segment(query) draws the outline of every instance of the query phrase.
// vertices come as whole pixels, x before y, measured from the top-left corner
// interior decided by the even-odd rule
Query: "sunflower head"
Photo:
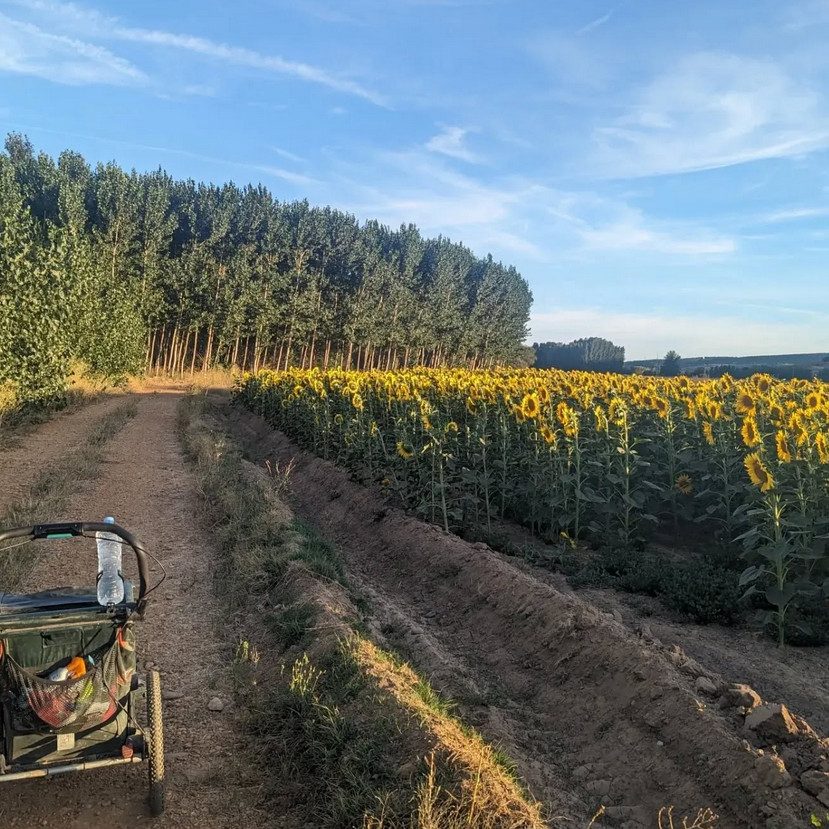
[[[398,455],[405,460],[408,460],[412,458],[414,453],[402,442],[398,442],[396,446],[396,450]]]
[[[736,404],[737,411],[742,414],[749,414],[754,412],[756,406],[756,402],[752,396],[748,391],[744,390],[737,395]]]
[[[761,438],[754,416],[748,416],[744,418],[741,432],[744,445],[748,447],[752,447],[760,444]]]
[[[822,396],[818,391],[811,391],[806,395],[805,402],[806,408],[810,413],[818,410],[821,406],[823,401]]]
[[[687,474],[680,474],[675,481],[675,486],[678,491],[684,495],[690,495],[693,491],[693,485],[691,477]]]
[[[746,456],[744,460],[744,464],[751,482],[763,492],[767,492],[774,488],[774,480],[770,472],[764,465],[758,453],[754,452]]]
[[[557,442],[555,432],[548,424],[544,423],[539,428],[539,433],[544,441],[550,446],[555,447]]]
[[[653,400],[653,408],[659,417],[663,419],[667,418],[670,412],[670,406],[667,399],[660,397],[655,397]]]
[[[525,394],[521,402],[521,411],[524,418],[528,420],[534,419],[538,417],[541,409],[538,395],[534,393]]]
[[[821,464],[829,464],[829,435],[825,432],[820,432],[816,435],[815,442],[815,446]]]
[[[792,455],[789,449],[787,435],[783,430],[778,430],[775,435],[775,442],[777,457],[780,463],[788,463],[792,461]]]
[[[702,426],[703,432],[704,437],[707,443],[712,446],[715,444],[715,439],[713,431],[712,423],[708,421],[705,421]]]

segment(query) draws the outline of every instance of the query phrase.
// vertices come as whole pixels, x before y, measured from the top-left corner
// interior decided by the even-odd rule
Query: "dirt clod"
[[[710,696],[715,696],[718,691],[717,685],[710,679],[704,676],[699,676],[695,682],[695,689],[698,693]]]
[[[829,792],[829,773],[816,770],[812,770],[803,773],[800,777],[800,782],[803,788],[810,793],[817,796],[824,792]]]
[[[216,713],[220,712],[224,710],[226,704],[221,698],[217,697],[213,697],[209,702],[207,706],[208,710]]]
[[[781,757],[771,754],[764,754],[757,757],[754,764],[754,767],[757,773],[757,780],[760,784],[772,789],[778,789],[783,788],[792,784],[792,780]]]
[[[745,720],[745,726],[770,743],[791,741],[797,737],[799,733],[797,724],[784,704],[765,704],[756,707],[748,714]]]
[[[720,700],[720,708],[735,707],[740,707],[750,711],[761,704],[762,700],[760,696],[754,689],[747,685],[743,684],[736,684],[727,689]]]

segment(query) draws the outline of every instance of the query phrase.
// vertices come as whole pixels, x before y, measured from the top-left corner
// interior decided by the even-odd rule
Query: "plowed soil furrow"
[[[166,695],[165,708],[168,770],[168,808],[164,816],[151,824],[158,827],[267,827],[268,819],[253,807],[258,800],[257,781],[244,774],[231,704],[216,714],[206,707],[213,696],[231,700],[232,638],[213,592],[211,571],[212,539],[199,520],[200,506],[177,440],[176,415],[179,394],[140,395],[138,414],[108,446],[107,459],[96,486],[74,498],[68,517],[95,520],[111,513],[124,526],[134,531],[166,566],[170,577],[151,598],[145,620],[137,625],[139,665],[152,660],[160,670]],[[146,766],[81,773],[46,781],[6,784],[0,792],[0,826],[50,826],[72,829],[99,827],[118,829],[151,823],[146,804]],[[45,557],[37,575],[38,585],[95,585],[95,543],[59,542],[53,554]],[[48,461],[48,441],[42,441],[43,462]]]
[[[111,396],[69,412],[59,414],[41,426],[34,432],[25,436],[10,448],[0,452],[0,513],[24,495],[33,481],[48,465],[51,459],[58,458],[81,444],[95,423],[123,402],[123,397]]]
[[[351,481],[343,471],[300,450],[253,415],[238,413],[236,425],[253,457],[296,461],[291,488],[295,507],[341,548],[351,576],[367,593],[377,627],[440,689],[460,699],[460,712],[474,722],[488,739],[504,744],[536,797],[546,803],[551,817],[585,826],[598,805],[607,806],[602,825],[655,827],[660,806],[675,805],[677,814],[694,815],[700,807],[711,807],[721,815],[719,827],[794,827],[807,817],[814,801],[741,739],[737,719],[695,691],[694,676],[706,672],[660,643],[646,641],[575,594],[556,589],[482,545],[472,545],[385,505],[369,490]]]

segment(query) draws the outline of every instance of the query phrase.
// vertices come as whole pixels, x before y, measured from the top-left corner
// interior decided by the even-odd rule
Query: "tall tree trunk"
[[[205,353],[202,365],[202,371],[207,371],[211,363],[213,347],[214,331],[213,323],[211,322],[208,327],[208,331],[207,340],[205,348]]]
[[[331,347],[331,340],[329,337],[326,341],[324,353],[323,364],[323,370],[328,371]]]
[[[192,377],[195,372],[195,365],[198,348],[199,331],[198,326],[194,329],[194,334],[192,351],[190,367],[190,376]]]
[[[248,353],[249,351],[250,337],[246,335],[245,341],[245,345],[241,368],[242,368],[242,371],[245,371],[247,367]]]
[[[152,369],[157,335],[157,329],[153,329],[149,342],[147,356],[145,365],[145,369],[148,373]]]

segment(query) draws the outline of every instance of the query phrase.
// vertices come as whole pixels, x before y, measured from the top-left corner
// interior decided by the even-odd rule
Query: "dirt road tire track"
[[[109,513],[138,535],[169,570],[170,578],[152,598],[145,621],[138,623],[139,665],[152,660],[161,672],[165,695],[173,691],[177,698],[164,701],[167,750],[167,811],[163,817],[151,821],[147,804],[147,766],[77,774],[51,780],[6,784],[0,790],[0,825],[20,827],[54,826],[63,829],[124,829],[138,825],[198,829],[269,826],[267,817],[255,808],[259,798],[258,781],[245,772],[231,703],[219,714],[207,710],[212,696],[231,701],[232,633],[214,594],[211,567],[212,539],[200,519],[200,504],[179,446],[176,417],[180,394],[138,395],[138,414],[110,443],[97,485],[73,499],[67,516],[95,520]],[[94,544],[79,557],[76,542],[62,542],[64,548],[44,558],[38,577],[39,585],[94,584],[95,557]],[[54,441],[34,434],[26,446],[38,454],[38,463],[47,462]],[[88,409],[84,422],[95,420]],[[72,558],[61,554],[74,550]]]
[[[560,592],[482,545],[472,545],[385,505],[370,491],[352,482],[343,470],[305,453],[254,415],[238,411],[232,418],[253,459],[296,460],[291,487],[295,508],[341,548],[351,580],[363,586],[378,628],[440,689],[461,700],[460,711],[490,740],[504,744],[536,797],[547,804],[549,815],[584,826],[599,803],[608,805],[602,824],[653,828],[659,808],[674,803],[680,816],[710,805],[721,815],[721,829],[800,826],[817,803],[779,774],[778,768],[743,744],[735,724],[694,691],[693,666],[682,654],[634,637],[626,627],[573,594]]]
[[[94,424],[122,404],[125,398],[119,395],[113,395],[57,415],[33,432],[24,436],[10,448],[0,451],[0,513],[26,493],[32,482],[48,465],[51,460],[69,452],[81,445]]]

